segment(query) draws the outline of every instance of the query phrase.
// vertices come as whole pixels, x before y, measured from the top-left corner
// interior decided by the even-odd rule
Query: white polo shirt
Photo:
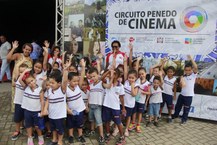
[[[192,96],[193,98],[194,94],[194,87],[197,75],[198,74],[193,73],[192,74],[188,76],[184,76],[183,78],[185,82],[186,86],[181,89],[181,95],[186,96]]]

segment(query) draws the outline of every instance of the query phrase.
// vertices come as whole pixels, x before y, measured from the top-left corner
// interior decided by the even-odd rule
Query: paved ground
[[[143,132],[139,134],[132,132],[129,138],[126,137],[127,145],[204,145],[217,145],[217,122],[211,122],[199,120],[191,119],[189,121],[186,125],[182,126],[178,123],[167,124],[164,119],[160,122],[160,126],[157,128],[154,126],[148,127],[144,127],[144,124],[142,124],[142,128]],[[6,83],[0,85],[0,145],[26,145],[27,139],[25,130],[22,136],[16,141],[11,141],[10,136],[14,130],[13,115],[10,111],[10,104],[11,100],[10,93],[11,95],[10,88],[10,84]],[[86,137],[87,145],[97,145],[96,137],[91,137],[90,139]],[[115,139],[111,139],[110,145],[115,145]],[[35,144],[37,144],[37,139],[35,139]],[[79,145],[78,141],[75,145]],[[47,138],[45,142],[48,142]],[[67,141],[66,142],[67,145]]]

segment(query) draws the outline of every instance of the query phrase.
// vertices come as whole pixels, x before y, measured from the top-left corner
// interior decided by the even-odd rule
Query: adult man
[[[2,61],[1,68],[0,78],[0,82],[1,84],[4,75],[6,72],[7,77],[7,81],[11,81],[11,74],[10,67],[10,63],[8,63],[6,57],[8,53],[11,48],[11,44],[7,41],[5,36],[4,35],[0,35],[1,46],[0,47],[0,57]]]

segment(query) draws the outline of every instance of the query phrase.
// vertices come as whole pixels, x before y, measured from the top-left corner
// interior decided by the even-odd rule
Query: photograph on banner
[[[77,14],[75,15],[69,15],[68,18],[67,24],[65,26],[65,38],[65,42],[66,40],[68,41],[76,39],[76,41],[80,41],[78,42],[82,41],[83,37],[84,21],[84,14]],[[70,36],[68,37],[66,37],[66,36]]]
[[[104,65],[105,57],[105,42],[103,41],[84,41],[84,50],[83,54],[91,59],[91,61],[95,63],[97,59],[102,58],[103,62]]]
[[[85,6],[84,10],[85,18],[84,23],[85,27],[90,27],[101,28],[105,27],[106,15],[106,0],[85,0]]]
[[[195,84],[195,90],[194,88],[195,94],[211,95],[215,95],[213,92],[214,80],[212,79],[201,78],[197,78]]]
[[[77,62],[79,62],[83,55],[83,42],[79,42],[75,40],[70,40],[72,41],[65,41],[64,44],[64,51],[66,51],[66,57],[65,55],[66,59],[64,60],[67,60],[69,58],[70,54],[73,54],[75,60],[76,58]]]
[[[84,35],[83,39],[86,41],[105,41],[105,28],[97,28],[85,27],[84,30],[83,36]]]
[[[65,16],[73,14],[80,14],[84,13],[84,0],[65,0],[65,5],[64,12]]]
[[[217,79],[215,80],[214,81],[213,89],[213,93],[216,97],[217,95]]]
[[[216,70],[217,66],[217,62],[209,62],[211,63],[203,62],[197,62],[198,68],[198,73],[199,71],[198,76],[198,77],[202,78],[213,79],[217,79],[217,68]]]

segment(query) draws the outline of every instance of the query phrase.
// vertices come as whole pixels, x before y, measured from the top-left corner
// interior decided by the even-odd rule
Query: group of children
[[[99,135],[98,144],[104,144],[109,142],[111,135],[116,136],[119,131],[120,136],[116,144],[119,145],[125,144],[125,137],[129,136],[129,132],[135,129],[139,134],[141,131],[140,124],[142,120],[142,115],[147,107],[149,118],[146,126],[150,126],[153,120],[155,126],[158,126],[159,114],[161,114],[163,106],[166,102],[169,112],[168,122],[172,121],[172,103],[176,96],[176,84],[178,83],[182,88],[180,101],[175,110],[174,118],[178,116],[183,104],[187,102],[184,107],[184,114],[182,119],[182,123],[186,122],[193,93],[189,94],[189,88],[192,89],[192,84],[189,79],[189,77],[195,78],[196,75],[192,73],[192,68],[196,68],[196,65],[190,56],[193,66],[189,65],[185,65],[185,75],[177,82],[174,76],[175,70],[172,66],[168,67],[165,74],[163,68],[165,60],[161,61],[161,63],[152,67],[150,73],[151,77],[149,81],[146,78],[146,69],[140,65],[140,58],[133,62],[132,68],[128,68],[128,59],[126,54],[123,59],[123,64],[116,66],[115,57],[109,69],[102,72],[101,67],[102,58],[96,59],[96,65],[92,65],[92,67],[88,67],[87,60],[83,59],[77,60],[75,56],[63,53],[62,58],[60,56],[60,47],[54,47],[50,56],[48,53],[48,45],[45,45],[43,55],[43,61],[36,61],[30,70],[25,63],[25,59],[16,64],[15,71],[15,97],[14,101],[15,107],[14,120],[16,124],[16,131],[12,136],[12,140],[16,140],[20,134],[20,129],[23,119],[28,136],[28,145],[33,145],[33,129],[38,133],[38,145],[44,145],[44,139],[41,131],[44,129],[43,121],[45,122],[48,133],[52,134],[52,140],[48,145],[63,145],[63,136],[65,129],[65,123],[68,130],[68,139],[69,143],[73,143],[75,139],[74,136],[74,130],[77,129],[78,133],[78,141],[84,144],[85,140],[83,131],[85,115],[90,123],[89,132],[86,133],[86,137],[95,134],[95,128],[98,128]],[[113,132],[110,131],[111,121],[115,123]],[[112,47],[118,45],[116,41],[112,43]],[[125,130],[124,128],[122,122],[125,122]]]

